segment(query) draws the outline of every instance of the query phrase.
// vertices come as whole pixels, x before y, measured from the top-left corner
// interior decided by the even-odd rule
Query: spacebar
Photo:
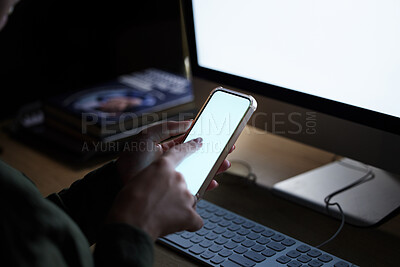
[[[256,265],[256,263],[242,256],[236,254],[231,256],[228,259],[242,266],[247,267],[251,267]]]

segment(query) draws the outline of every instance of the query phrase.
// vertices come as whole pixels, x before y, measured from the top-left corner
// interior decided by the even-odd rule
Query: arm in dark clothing
[[[95,267],[100,267],[117,266],[121,267],[136,266],[153,266],[153,243],[149,236],[145,232],[126,224],[110,224],[103,227],[99,235],[94,254]]]
[[[151,266],[153,261],[153,243],[149,236],[140,229],[124,224],[112,224],[101,226],[115,195],[120,188],[119,179],[116,175],[114,163],[108,164],[96,171],[89,174],[83,179],[73,184],[71,188],[50,196],[51,202],[43,198],[32,182],[21,173],[0,161],[0,209],[3,213],[0,217],[0,246],[3,252],[2,262],[4,266],[50,267],[57,266],[91,267],[95,266],[128,266],[132,267]],[[87,241],[80,228],[84,228],[86,235],[98,238],[94,260],[89,248]],[[69,216],[65,213],[68,208]],[[74,216],[75,221],[69,217]],[[76,221],[80,224],[78,228]]]
[[[67,213],[78,225],[87,238],[90,244],[95,243],[99,232],[113,203],[115,197],[123,185],[120,178],[118,175],[114,161],[113,161],[94,171],[87,174],[84,178],[73,183],[70,188],[62,190],[61,192],[50,195],[46,198],[53,202]]]

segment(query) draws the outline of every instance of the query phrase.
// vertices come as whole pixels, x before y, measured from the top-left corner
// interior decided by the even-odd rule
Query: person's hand
[[[183,142],[185,136],[183,135],[167,142],[161,144],[162,151],[166,152],[167,151],[172,147]],[[225,159],[219,168],[216,174],[217,175],[225,171],[230,168],[231,164],[227,159]],[[218,184],[216,180],[212,180],[206,189],[207,191],[215,189],[217,186],[218,188]],[[233,145],[229,152],[230,153],[235,149],[235,145]]]
[[[130,179],[117,196],[108,217],[108,222],[126,223],[139,228],[148,233],[154,240],[161,236],[171,233],[184,230],[194,231],[200,229],[203,223],[201,218],[194,209],[195,198],[187,188],[184,178],[181,173],[175,171],[175,167],[186,157],[202,146],[201,138],[199,138],[188,142],[170,147],[166,152],[146,168]]]
[[[136,135],[128,142],[122,143],[123,151],[117,161],[116,164],[119,175],[121,177],[123,184],[125,184],[141,171],[161,156],[165,151],[160,143],[165,140],[184,133],[188,130],[192,122],[190,121],[183,121],[179,122],[172,121],[161,123],[146,128]],[[172,148],[172,143],[168,142]]]
[[[183,134],[190,128],[192,121],[185,121],[177,122],[171,121],[169,122],[161,123],[147,128],[138,134],[128,143],[123,144],[124,151],[120,156],[116,163],[118,172],[122,180],[124,185],[138,173],[149,165],[163,154],[173,147],[183,142],[184,136]],[[231,165],[229,161],[225,159],[221,165],[217,173],[218,174],[227,170]],[[218,183],[213,179],[206,190],[211,190],[217,187]],[[181,135],[181,136],[163,143],[161,142],[163,141],[177,135]],[[235,146],[233,146],[229,153],[230,153],[234,150]]]

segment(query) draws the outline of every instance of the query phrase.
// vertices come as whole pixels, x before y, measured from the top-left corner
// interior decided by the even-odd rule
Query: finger
[[[185,137],[185,135],[182,135],[178,137],[166,142],[162,143],[161,146],[164,152],[168,151],[168,150],[176,145],[177,145],[183,142]]]
[[[208,186],[206,190],[209,191],[214,189],[219,186],[218,182],[216,180],[212,180],[210,184]]]
[[[160,123],[152,126],[145,129],[141,132],[139,133],[145,138],[147,138],[156,143],[159,143],[173,136],[175,136],[186,132],[190,127],[192,123],[192,121],[167,121],[169,122]]]
[[[231,163],[227,160],[225,159],[223,163],[220,166],[216,174],[220,174],[220,173],[224,172],[231,167]]]
[[[192,217],[191,221],[191,225],[187,227],[187,230],[193,232],[198,230],[202,228],[203,224],[203,221],[199,214],[193,209],[191,216]]]
[[[202,145],[202,138],[198,137],[200,138],[197,138],[182,144],[176,145],[166,152],[165,157],[167,157],[172,162],[173,166],[177,166],[185,157],[187,157],[197,151]]]
[[[236,146],[234,145],[233,145],[230,150],[229,153],[231,153],[235,150]]]

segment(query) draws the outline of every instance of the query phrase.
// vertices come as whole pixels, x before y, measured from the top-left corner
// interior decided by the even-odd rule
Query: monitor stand
[[[332,163],[331,163],[275,184],[272,189],[273,193],[287,199],[335,217],[340,219],[340,212],[336,206],[331,206],[328,213],[324,200],[325,197],[333,192],[345,187],[361,178],[367,171],[363,164],[346,158]],[[371,179],[337,195],[332,198],[330,202],[338,202],[344,211],[346,222],[353,225],[365,227],[375,225],[397,209],[400,205],[400,175],[393,174],[377,168],[369,166],[374,175]],[[358,169],[350,168],[349,164],[352,166],[358,166]]]

